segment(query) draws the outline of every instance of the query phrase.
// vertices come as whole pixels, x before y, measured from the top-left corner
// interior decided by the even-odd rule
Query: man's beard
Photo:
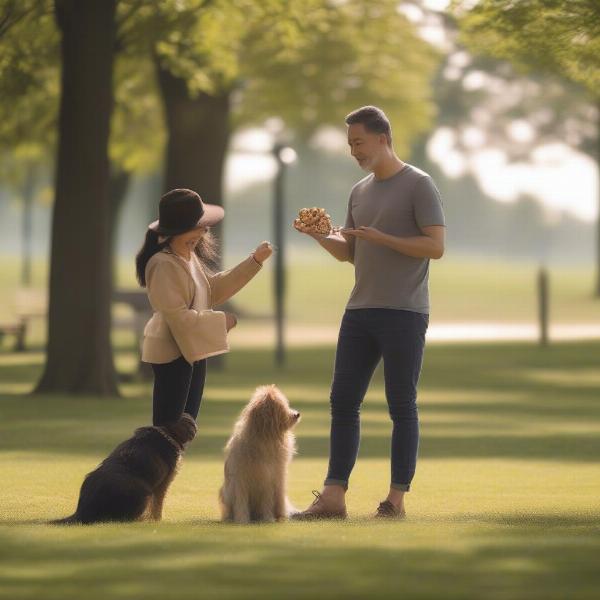
[[[361,160],[362,161],[357,160],[359,167],[363,170],[367,172],[371,172],[372,171],[373,163],[373,159],[371,158],[365,158]]]

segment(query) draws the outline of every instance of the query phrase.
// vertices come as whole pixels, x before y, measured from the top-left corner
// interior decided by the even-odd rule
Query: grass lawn
[[[403,522],[375,522],[368,517],[385,494],[389,475],[389,421],[384,400],[382,374],[378,370],[364,405],[361,452],[348,495],[349,521],[344,523],[293,523],[245,526],[219,524],[216,497],[222,474],[221,450],[237,415],[256,384],[277,382],[304,416],[297,429],[299,451],[290,472],[290,497],[300,508],[308,504],[325,475],[328,444],[328,393],[334,350],[328,347],[294,349],[287,368],[275,372],[270,351],[239,349],[229,356],[225,372],[210,372],[199,420],[199,433],[166,500],[164,522],[65,528],[46,525],[44,521],[71,513],[83,477],[120,441],[150,418],[150,386],[146,383],[122,384],[123,398],[110,399],[25,396],[41,371],[43,353],[0,354],[0,593],[2,599],[228,598],[385,598],[596,599],[600,589],[600,465],[599,342],[557,344],[544,350],[529,344],[431,346],[427,349],[420,391],[421,438],[420,459],[413,488],[407,498],[408,519]],[[132,356],[119,353],[119,367],[131,365]]]
[[[430,261],[431,318],[437,323],[482,321],[487,322],[534,323],[537,319],[537,264],[458,257],[450,255],[439,261]],[[338,322],[353,285],[354,279],[353,267],[347,263],[340,263],[322,252],[307,252],[300,256],[291,255],[287,272],[287,292],[286,311],[291,323],[316,324],[334,324]],[[594,272],[592,266],[572,265],[550,268],[550,318],[552,323],[596,323],[600,321],[600,300],[593,298]],[[250,312],[269,315],[273,312],[272,260],[256,278],[236,296],[236,305]],[[19,281],[19,260],[0,256],[0,320],[9,319],[14,311],[15,292]],[[116,280],[119,287],[137,289],[132,262],[122,260],[118,265]],[[47,280],[47,265],[40,260],[34,264],[33,287],[42,290]],[[227,268],[246,257],[228,257],[224,263]],[[41,327],[34,327],[33,338],[40,338]]]

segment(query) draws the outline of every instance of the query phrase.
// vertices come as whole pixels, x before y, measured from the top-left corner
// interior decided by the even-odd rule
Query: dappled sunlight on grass
[[[199,434],[187,453],[166,501],[163,522],[60,528],[44,522],[73,512],[83,477],[137,427],[150,422],[151,382],[122,382],[122,398],[22,396],[41,373],[40,353],[0,354],[0,480],[5,482],[0,499],[0,542],[5,557],[0,565],[0,598],[44,598],[62,600],[80,597],[83,588],[87,599],[128,598],[201,598],[360,597],[398,597],[399,591],[409,598],[593,598],[600,581],[595,557],[600,550],[600,466],[600,387],[595,369],[600,343],[559,344],[544,350],[529,344],[427,347],[420,391],[421,442],[418,469],[407,503],[408,518],[402,522],[375,522],[371,516],[389,487],[390,422],[385,399],[382,368],[378,369],[362,408],[362,438],[358,462],[352,475],[348,497],[349,521],[342,523],[291,523],[245,526],[219,524],[217,493],[223,478],[222,450],[235,420],[257,384],[277,382],[303,416],[295,431],[299,450],[289,470],[289,496],[300,509],[314,500],[310,490],[321,487],[327,466],[329,427],[329,396],[334,349],[330,347],[293,349],[286,367],[276,372],[270,351],[263,349],[238,350],[227,357],[225,371],[210,369],[199,419]],[[121,349],[118,364],[133,364],[134,354]]]
[[[600,387],[600,371],[597,369],[580,369],[575,371],[564,369],[541,369],[524,370],[519,377],[524,381],[529,381],[556,387],[562,387],[574,389],[581,388],[592,388],[597,391]]]

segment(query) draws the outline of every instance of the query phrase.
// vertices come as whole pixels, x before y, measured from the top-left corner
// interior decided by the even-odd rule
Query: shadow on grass
[[[428,348],[420,388],[420,415],[423,422],[420,457],[489,457],[528,458],[590,462],[596,460],[600,452],[600,437],[590,427],[600,424],[600,406],[597,387],[584,378],[596,365],[600,342],[562,344],[543,349],[527,344],[432,346]],[[220,456],[234,421],[256,385],[276,381],[304,416],[296,432],[301,457],[322,457],[328,454],[329,405],[328,398],[334,349],[321,347],[290,350],[288,366],[279,371],[273,367],[272,354],[265,350],[239,350],[228,356],[225,371],[210,370],[199,420],[200,433],[193,447],[194,456]],[[5,394],[0,395],[0,439],[2,450],[38,450],[93,455],[93,459],[100,459],[138,427],[149,423],[151,418],[151,384],[123,386],[124,398],[104,399],[99,398]],[[361,456],[388,457],[391,427],[384,399],[381,367],[375,376],[363,408],[364,415]],[[34,381],[39,376],[40,366],[19,359],[20,364],[3,364],[0,354],[0,382],[17,384]],[[560,387],[530,373],[568,373]],[[568,425],[589,427],[578,433],[568,430]]]
[[[430,537],[415,541],[410,523],[290,524],[265,526],[226,526],[214,523],[142,524],[117,526],[46,528],[34,539],[20,528],[0,528],[0,541],[5,555],[0,572],[2,598],[75,598],[84,590],[87,599],[124,598],[327,598],[485,598],[594,598],[600,581],[596,557],[600,551],[598,518],[595,514],[595,523],[578,518],[539,516],[534,522],[508,516],[473,527],[463,526],[460,540],[452,540],[452,523],[437,522],[442,538]]]

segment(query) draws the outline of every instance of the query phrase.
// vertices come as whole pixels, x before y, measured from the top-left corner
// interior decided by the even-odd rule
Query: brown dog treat
[[[302,208],[299,212],[298,217],[295,221],[296,227],[302,231],[309,233],[318,233],[324,235],[329,234],[332,230],[331,218],[324,208],[316,207],[312,207],[310,208]]]

